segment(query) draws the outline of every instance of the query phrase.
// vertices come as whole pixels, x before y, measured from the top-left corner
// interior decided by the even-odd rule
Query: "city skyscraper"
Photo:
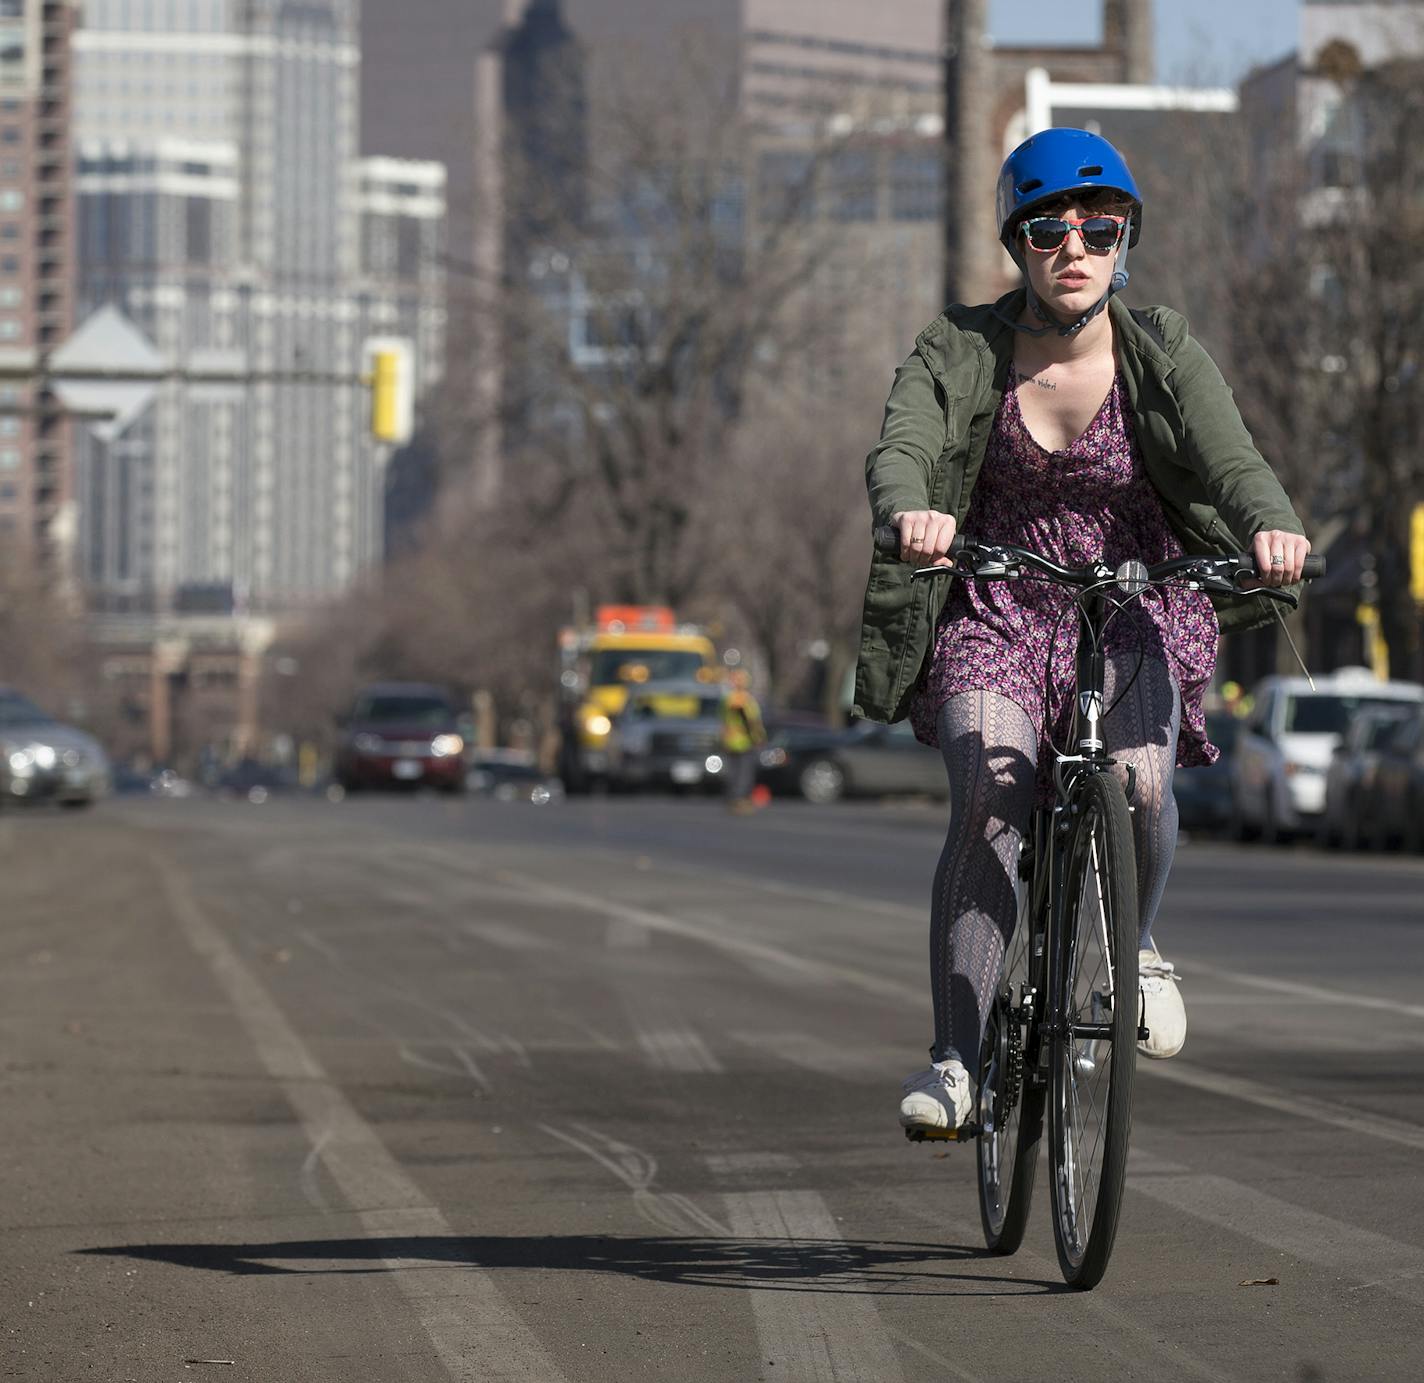
[[[90,0],[75,45],[82,310],[113,302],[144,332],[163,357],[202,377],[163,380],[151,407],[112,442],[87,437],[81,447],[83,572],[98,603],[111,609],[281,611],[340,591],[381,555],[383,449],[368,436],[362,346],[371,335],[403,335],[424,343],[416,358],[419,388],[439,374],[439,284],[428,263],[410,262],[409,291],[392,291],[399,260],[365,274],[362,228],[376,174],[357,163],[359,41],[356,0],[295,3],[291,0],[176,0],[162,8],[120,0]],[[429,225],[443,220],[443,181],[425,165],[402,180],[381,172],[381,204]],[[425,251],[438,264],[438,232]]]
[[[37,559],[51,579],[63,581],[69,573],[74,527],[71,428],[51,391],[37,383],[35,373],[47,355],[67,337],[72,322],[74,262],[70,191],[70,39],[75,9],[67,0],[0,0],[0,549],[22,563]]]

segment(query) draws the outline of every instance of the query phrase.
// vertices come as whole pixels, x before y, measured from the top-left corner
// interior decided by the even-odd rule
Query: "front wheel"
[[[1050,1089],[1051,1194],[1055,1243],[1062,1272],[1069,1285],[1088,1290],[1101,1280],[1111,1254],[1122,1200],[1127,1158],[1140,1003],[1136,956],[1138,917],[1135,859],[1130,817],[1122,784],[1100,773],[1086,782],[1069,846],[1061,924],[1055,943],[1055,1029],[1051,1034]]]
[[[1039,971],[1030,952],[1035,942],[1031,880],[1020,880],[1020,903],[1015,931],[1006,950],[1002,983],[989,1012],[980,1058],[979,1117],[983,1130],[976,1144],[980,1214],[987,1248],[998,1254],[1013,1254],[1021,1245],[1028,1221],[1043,1126],[1045,1089],[1024,1066],[1028,1034],[1027,995]]]

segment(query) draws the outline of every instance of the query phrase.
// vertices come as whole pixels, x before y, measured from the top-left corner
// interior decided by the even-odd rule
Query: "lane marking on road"
[[[507,922],[491,920],[487,921],[462,921],[458,925],[460,931],[494,946],[509,950],[529,952],[536,951],[542,952],[553,949],[553,942],[543,935]]]
[[[556,902],[609,918],[623,918],[645,926],[651,930],[677,936],[741,957],[750,957],[761,963],[787,967],[814,977],[825,984],[841,983],[921,1009],[928,1009],[928,998],[920,986],[912,986],[866,972],[858,968],[812,959],[708,925],[699,925],[677,917],[604,899],[501,869],[496,874],[502,880],[516,883],[530,892]]]
[[[703,1158],[710,1172],[719,1176],[741,1176],[773,1172],[778,1173],[795,1171],[801,1164],[797,1158],[788,1154],[774,1152],[748,1151],[736,1153],[708,1154]]]
[[[954,1378],[961,1383],[986,1383],[982,1376],[968,1372],[922,1342],[891,1326],[886,1326],[887,1333],[902,1345],[920,1356],[943,1372],[943,1376]]]
[[[1345,1276],[1415,1304],[1424,1304],[1424,1250],[1309,1210],[1226,1178],[1207,1174],[1128,1177],[1129,1189],[1196,1218],[1317,1267],[1335,1277]]]
[[[1140,1062],[1137,1069],[1153,1077],[1265,1108],[1282,1114],[1417,1149],[1424,1149],[1424,1128],[1387,1117],[1322,1101],[1306,1095],[1286,1091],[1244,1078],[1208,1070],[1173,1059],[1169,1061]]]
[[[729,1234],[728,1228],[680,1193],[653,1190],[659,1164],[654,1156],[642,1149],[581,1123],[570,1123],[562,1126],[541,1124],[537,1127],[547,1135],[570,1146],[608,1171],[630,1191],[636,1211],[656,1227],[673,1236],[726,1239]]]
[[[374,1240],[434,1240],[449,1246],[459,1241],[449,1223],[393,1158],[368,1123],[355,1110],[290,1024],[273,998],[202,909],[176,866],[157,854],[153,860],[174,919],[230,1001],[266,1070],[279,1084],[313,1149],[320,1149],[320,1163],[352,1207],[365,1233]],[[406,1297],[451,1379],[474,1383],[568,1383],[553,1360],[506,1299],[488,1271],[468,1263],[445,1267],[428,1258],[383,1258],[392,1279]]]
[[[724,1194],[731,1235],[785,1252],[785,1262],[764,1268],[765,1276],[745,1273],[761,1355],[768,1365],[760,1377],[793,1380],[797,1383],[891,1383],[904,1377],[873,1296],[867,1295],[856,1253],[846,1242],[822,1196],[810,1190],[783,1190]]]
[[[1226,970],[1192,961],[1185,967],[1189,974],[1197,974],[1247,987],[1327,1004],[1351,1006],[1374,1011],[1393,1013],[1412,1018],[1424,1019],[1424,1005],[1407,1003],[1304,982],[1272,978]]]
[[[610,949],[646,949],[651,943],[651,933],[646,925],[624,918],[615,918],[608,921],[604,935],[604,945]]]
[[[684,1026],[641,1027],[635,1024],[637,1040],[650,1065],[656,1069],[693,1074],[721,1074],[726,1069],[696,1032]]]

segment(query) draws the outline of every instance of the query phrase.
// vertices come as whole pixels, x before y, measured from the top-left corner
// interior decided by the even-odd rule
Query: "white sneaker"
[[[907,1128],[955,1129],[968,1122],[975,1105],[974,1083],[963,1064],[956,1058],[931,1066],[908,1077],[903,1084],[905,1095],[900,1104],[900,1123]]]
[[[1139,1052],[1150,1058],[1163,1059],[1175,1056],[1184,1045],[1186,1028],[1185,1011],[1178,987],[1180,982],[1172,964],[1164,960],[1153,946],[1139,950],[1139,982],[1142,999],[1142,1023],[1148,1030],[1148,1038],[1138,1043]]]

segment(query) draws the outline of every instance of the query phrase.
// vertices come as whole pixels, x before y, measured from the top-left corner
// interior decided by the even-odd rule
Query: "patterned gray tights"
[[[1034,803],[1038,733],[1030,718],[1010,700],[991,692],[966,692],[950,698],[939,711],[938,735],[950,783],[950,827],[935,876],[931,924],[931,977],[935,1030],[932,1061],[958,1056],[976,1079],[983,1023],[1016,918],[1015,878],[1020,840]],[[1136,678],[1104,722],[1106,743],[1113,756],[1137,768],[1133,821],[1138,870],[1140,945],[1147,945],[1173,857],[1177,833],[1177,812],[1171,786],[1180,718],[1180,697],[1166,664],[1146,657]],[[1107,704],[1111,707],[1138,664],[1135,654],[1109,661],[1106,678]]]

